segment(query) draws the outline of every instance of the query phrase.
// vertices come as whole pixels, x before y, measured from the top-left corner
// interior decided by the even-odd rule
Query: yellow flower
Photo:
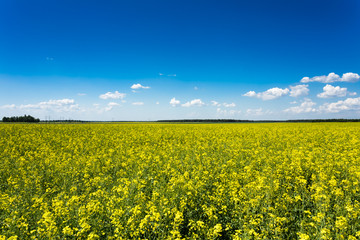
[[[73,235],[73,229],[72,231],[71,227],[67,226],[65,228],[64,227],[62,232],[66,235]]]
[[[310,239],[309,235],[308,235],[304,233],[298,233],[299,239],[300,240],[309,240]]]
[[[214,233],[213,231],[214,235],[215,236],[219,236],[222,231],[222,225],[220,224],[216,224],[214,227]]]
[[[335,227],[341,230],[347,228],[347,219],[345,217],[341,216],[342,217],[338,217],[336,218]]]

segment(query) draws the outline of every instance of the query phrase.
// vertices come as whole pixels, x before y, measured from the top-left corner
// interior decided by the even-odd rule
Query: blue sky
[[[75,1],[3,0],[0,4],[0,117],[27,114],[44,119],[119,120],[149,120],[205,118],[259,119],[348,118],[360,118],[360,2],[356,0],[302,0],[297,1],[273,0],[222,1],[178,0]]]

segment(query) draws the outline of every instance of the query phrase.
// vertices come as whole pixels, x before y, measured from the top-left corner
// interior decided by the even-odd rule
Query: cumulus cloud
[[[133,102],[132,105],[140,106],[144,105],[144,102]]]
[[[244,94],[243,95],[243,96],[252,97],[256,97],[259,95],[254,91],[250,91]]]
[[[14,104],[9,104],[1,106],[1,108],[6,109],[15,109],[16,107],[16,105]]]
[[[116,106],[119,106],[120,104],[115,102],[111,102],[107,104],[109,105],[107,106],[114,106],[112,107]]]
[[[40,105],[44,104],[45,105],[69,105],[74,103],[75,101],[72,99],[61,99],[59,100],[50,100],[46,102],[40,102]]]
[[[74,104],[74,100],[72,99],[62,99],[58,100],[52,100],[41,102],[37,104],[32,104],[20,105],[20,108],[47,108],[53,106],[63,106],[70,105]]]
[[[284,112],[297,113],[295,114],[303,113],[316,112],[316,109],[312,107],[316,105],[311,99],[306,98],[299,106],[291,107],[289,108],[284,110]]]
[[[184,107],[198,106],[200,107],[206,104],[200,100],[202,99],[195,99],[193,100],[192,100],[188,102],[187,102],[184,104],[181,105]]]
[[[99,98],[107,100],[105,99],[121,99],[125,98],[126,94],[124,93],[120,93],[117,91],[113,92],[108,92],[99,96]]]
[[[109,111],[113,109],[114,107],[119,106],[121,105],[115,102],[110,102],[109,104],[108,102],[106,109],[105,107],[105,111]]]
[[[8,111],[13,112],[10,114],[29,114],[33,115],[33,114],[37,115],[54,114],[67,114],[81,112],[83,111],[83,109],[79,107],[79,105],[72,99],[54,99],[52,100],[44,101],[36,103],[28,104],[19,104],[21,105],[12,104],[0,106],[0,109],[4,109],[4,111]]]
[[[257,93],[254,91],[250,91],[244,94],[243,96],[260,98],[260,99],[265,100],[272,100],[283,96],[289,94],[289,89],[287,88],[283,89],[276,87],[274,88],[268,89],[267,91],[263,92]]]
[[[357,94],[354,92],[349,92],[348,93],[347,88],[342,88],[339,86],[334,87],[334,86],[327,84],[327,85],[323,87],[323,92],[318,94],[317,97],[322,98],[342,97],[344,97],[347,95],[353,96]]]
[[[211,101],[211,105],[214,106],[221,106],[221,104],[219,102],[215,101]]]
[[[317,76],[311,78],[307,77],[302,78],[301,81],[302,83],[317,82],[325,83],[342,82],[355,82],[359,81],[360,77],[359,74],[350,72],[348,73],[344,73],[341,77],[333,72],[327,75]]]
[[[308,95],[309,89],[308,90],[308,85],[297,85],[295,86],[290,86],[290,96],[293,97],[298,97]]]
[[[141,84],[137,83],[138,84],[133,84],[131,87],[131,89],[148,89],[151,87],[147,86],[142,86]]]
[[[51,110],[60,112],[61,111],[69,111],[78,110],[79,108],[78,104],[75,104],[75,101],[72,99],[61,99],[57,100],[51,100],[42,102],[35,104],[23,104],[18,107],[20,109],[27,110],[31,109],[46,110]]]
[[[320,107],[320,110],[325,112],[336,113],[337,113],[341,111],[356,110],[360,110],[360,97],[356,98],[347,98],[346,100],[342,100],[334,103],[326,103]]]
[[[342,79],[343,82],[355,82],[359,80],[360,78],[359,74],[350,72],[348,73],[343,74]]]
[[[236,107],[236,104],[234,103],[229,103],[231,104],[225,103],[223,103],[223,106],[228,108],[232,107]]]
[[[227,108],[236,107],[236,104],[234,103],[225,103],[227,102],[220,104],[222,103],[220,103],[216,101],[211,101],[211,106],[214,106],[218,107],[223,106]]]
[[[179,104],[180,106],[180,101],[175,99],[175,97],[170,100],[170,105],[172,105],[174,107],[178,106]]]

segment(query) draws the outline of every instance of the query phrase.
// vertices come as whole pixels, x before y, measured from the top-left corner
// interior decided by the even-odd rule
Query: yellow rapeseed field
[[[0,124],[0,239],[252,239],[360,239],[360,123],[269,123],[265,124]]]

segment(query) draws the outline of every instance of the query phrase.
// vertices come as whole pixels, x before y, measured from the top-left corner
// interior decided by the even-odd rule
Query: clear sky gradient
[[[356,0],[302,0],[288,1],[282,0],[212,1],[142,0],[104,1],[2,0],[0,4],[0,117],[28,114],[44,119],[117,120],[149,120],[205,118],[260,119],[346,118],[360,118],[360,2]]]

